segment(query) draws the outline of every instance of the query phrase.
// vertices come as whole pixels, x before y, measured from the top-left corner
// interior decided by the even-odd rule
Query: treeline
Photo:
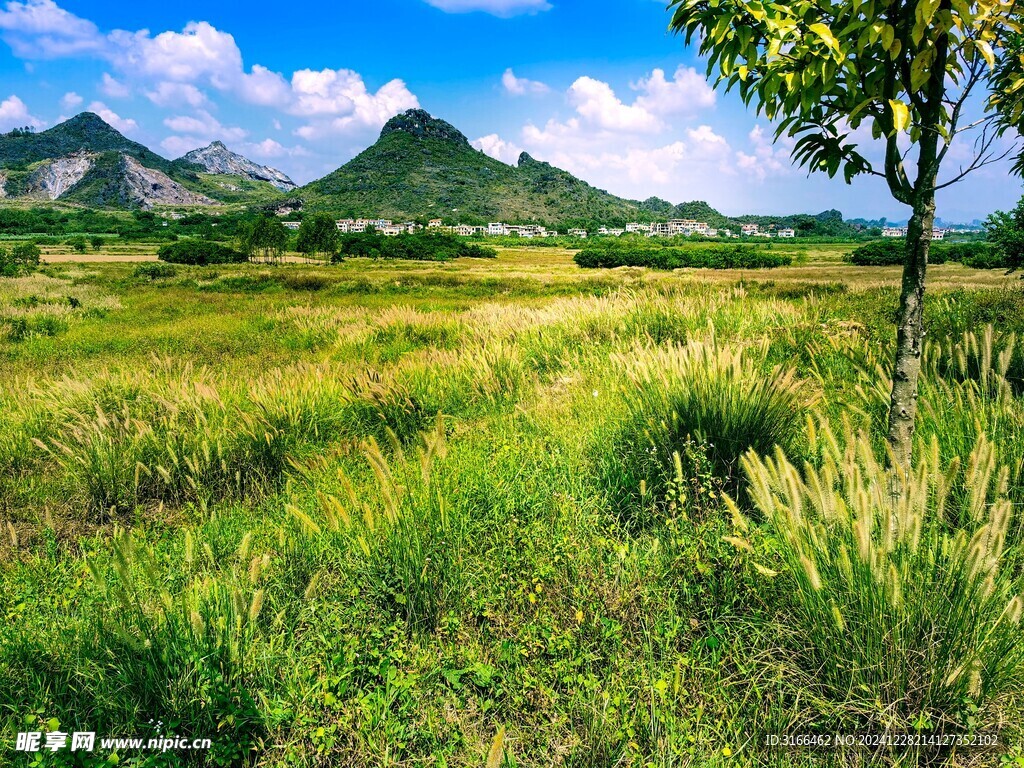
[[[448,261],[459,258],[494,258],[498,255],[495,249],[449,234],[423,231],[413,234],[404,234],[391,237],[372,232],[360,234],[354,233],[340,235],[336,261],[347,257],[364,257],[374,259],[396,259],[438,261]]]
[[[766,248],[738,245],[694,245],[686,248],[656,247],[634,247],[588,248],[576,254],[573,260],[580,266],[586,268],[611,268],[625,266],[670,270],[682,268],[727,269],[756,269],[782,267],[792,264],[792,256]]]
[[[981,241],[953,242],[937,241],[932,243],[929,253],[929,262],[933,264],[958,263],[968,267],[980,269],[1011,269],[1015,266],[1009,256],[995,244]],[[851,263],[858,266],[903,266],[907,249],[905,239],[890,239],[871,242],[853,251],[846,259]]]
[[[57,237],[71,235],[115,235],[126,241],[173,241],[181,237],[210,239],[225,242],[235,239],[245,224],[252,220],[253,213],[241,211],[229,212],[218,215],[200,212],[190,213],[178,219],[168,218],[151,211],[113,212],[81,208],[34,207],[30,208],[0,208],[0,235]]]

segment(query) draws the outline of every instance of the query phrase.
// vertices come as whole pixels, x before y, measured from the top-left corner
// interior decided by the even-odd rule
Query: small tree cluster
[[[22,275],[32,271],[39,265],[41,252],[37,245],[33,243],[19,243],[9,250],[4,248],[0,248],[0,277],[12,277]]]

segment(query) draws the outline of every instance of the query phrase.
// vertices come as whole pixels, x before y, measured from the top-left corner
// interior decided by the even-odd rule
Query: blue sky
[[[128,135],[170,158],[217,139],[255,160],[280,168],[302,183],[330,172],[373,142],[390,114],[418,105],[458,126],[481,150],[511,164],[523,149],[616,194],[639,199],[654,195],[676,202],[703,199],[728,214],[813,212],[837,207],[848,216],[907,218],[907,208],[891,200],[883,183],[866,178],[849,185],[791,167],[786,145],[771,145],[772,128],[730,94],[713,92],[703,78],[703,63],[667,30],[669,15],[661,1],[637,0],[379,0],[372,2],[228,2],[120,3],[77,0],[0,0],[0,130],[28,124],[41,129],[90,108]],[[1022,190],[1006,163],[986,168],[940,196],[939,216],[966,222],[1014,205]]]

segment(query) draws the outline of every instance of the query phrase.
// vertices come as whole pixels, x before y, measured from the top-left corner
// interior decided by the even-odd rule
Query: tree
[[[78,236],[69,240],[68,243],[78,254],[83,254],[87,251],[88,247],[85,237]]]
[[[90,243],[94,251],[98,251],[104,246],[105,242],[104,238],[97,235],[91,238]]]
[[[797,138],[792,155],[799,165],[834,176],[842,169],[847,183],[860,174],[882,177],[894,199],[911,207],[902,284],[888,434],[895,462],[906,470],[911,464],[923,335],[923,302],[937,191],[958,181],[972,171],[1010,155],[1014,149],[1000,151],[996,140],[1009,129],[1019,129],[1024,113],[1020,15],[1014,2],[954,0],[789,0],[785,3],[756,0],[673,0],[671,27],[689,42],[699,34],[701,53],[708,58],[708,75],[728,89],[737,88],[743,101],[777,123],[776,138]],[[954,139],[972,129],[977,137],[973,159],[941,182],[939,174]],[[857,148],[854,131],[866,124],[885,159],[874,163]],[[974,90],[987,86],[990,92],[982,118],[968,121]]]
[[[1012,212],[997,211],[988,217],[985,226],[988,240],[993,243],[1005,260],[1008,269],[1015,270],[1024,267],[1024,198],[1022,198]]]
[[[286,248],[288,240],[288,231],[278,219],[266,216],[261,216],[254,219],[248,226],[243,227],[240,238],[240,249],[251,259],[255,258],[266,263],[278,263]]]
[[[297,250],[310,258],[320,258],[328,264],[339,250],[339,233],[336,222],[332,216],[324,213],[319,213],[309,217],[305,218],[300,226],[297,241]]]

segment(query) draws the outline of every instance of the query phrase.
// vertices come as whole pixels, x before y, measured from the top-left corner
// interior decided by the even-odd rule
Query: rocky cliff
[[[182,157],[179,162],[193,166],[213,174],[230,175],[254,181],[260,181],[269,183],[281,191],[288,192],[298,187],[285,173],[271,167],[260,165],[231,151],[221,141],[215,141],[207,147],[191,151]]]

